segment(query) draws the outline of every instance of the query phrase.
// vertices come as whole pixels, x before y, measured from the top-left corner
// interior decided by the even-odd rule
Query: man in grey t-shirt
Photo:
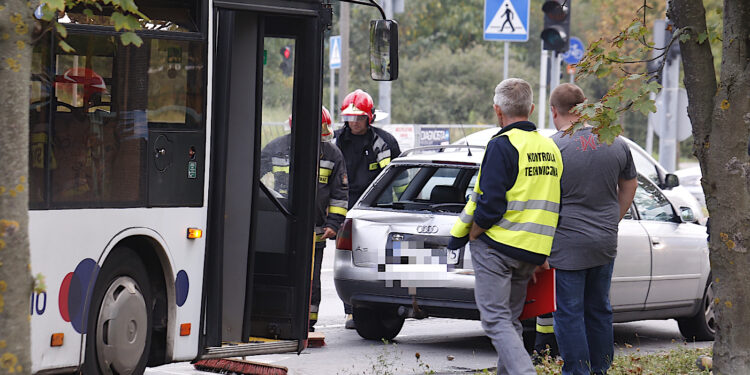
[[[613,359],[613,343],[612,312],[609,300],[610,284],[617,246],[618,223],[629,209],[637,187],[637,174],[629,148],[619,137],[611,145],[600,143],[596,134],[587,126],[570,135],[565,133],[580,117],[570,110],[585,99],[582,90],[574,84],[562,84],[553,90],[549,99],[555,125],[559,131],[552,138],[561,150],[564,168],[561,181],[561,203],[560,216],[549,260],[549,266],[556,268],[556,288],[557,310],[554,314],[554,332],[563,361],[563,374],[605,374]]]

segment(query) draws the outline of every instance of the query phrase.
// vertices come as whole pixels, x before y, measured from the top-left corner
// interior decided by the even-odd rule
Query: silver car
[[[478,169],[484,153],[484,147],[439,146],[426,151],[415,149],[394,160],[378,177],[349,212],[338,235],[334,274],[335,285],[340,298],[353,306],[353,315],[358,334],[366,339],[391,339],[397,336],[407,318],[441,317],[467,319],[479,319],[474,297],[474,276],[469,245],[456,251],[447,250],[450,231],[474,186]],[[709,262],[705,227],[694,224],[691,210],[686,208],[679,215],[658,186],[645,176],[639,175],[634,205],[619,226],[619,243],[611,289],[611,300],[616,322],[677,318],[682,335],[689,339],[712,340],[715,327]]]

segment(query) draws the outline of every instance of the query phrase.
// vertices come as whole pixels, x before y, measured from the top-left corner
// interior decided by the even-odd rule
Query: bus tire
[[[85,361],[82,369],[84,374],[142,374],[145,369],[150,349],[153,321],[152,313],[153,299],[146,268],[136,252],[128,247],[118,246],[107,259],[98,275],[91,300],[88,319],[85,352]]]

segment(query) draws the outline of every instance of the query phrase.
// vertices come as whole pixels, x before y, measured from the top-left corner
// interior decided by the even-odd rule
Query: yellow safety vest
[[[507,209],[502,218],[485,232],[488,237],[496,242],[546,256],[550,254],[553,238],[559,217],[560,195],[560,180],[563,169],[562,159],[559,149],[552,140],[534,131],[526,131],[519,129],[512,129],[498,136],[506,136],[518,152],[518,173],[514,186],[506,192]],[[482,193],[479,182],[482,174],[482,165],[478,175],[474,190],[451,231],[451,235],[459,238],[467,236],[470,232],[478,199]]]

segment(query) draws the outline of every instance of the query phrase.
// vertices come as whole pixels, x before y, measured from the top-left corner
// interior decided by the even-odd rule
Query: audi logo
[[[432,234],[437,233],[439,229],[437,225],[420,225],[416,227],[416,232],[422,234]]]

